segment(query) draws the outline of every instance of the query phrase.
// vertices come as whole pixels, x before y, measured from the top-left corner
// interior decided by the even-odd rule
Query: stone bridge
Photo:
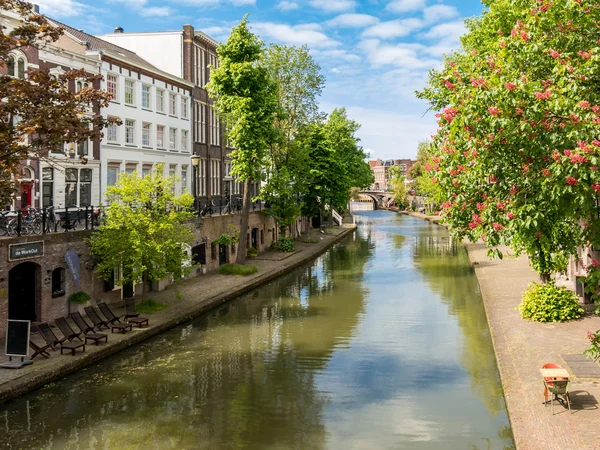
[[[362,203],[371,204],[373,208],[371,209],[375,210],[379,208],[383,208],[387,206],[389,200],[393,198],[393,192],[377,191],[361,191],[359,194],[359,199],[354,201],[356,203]]]

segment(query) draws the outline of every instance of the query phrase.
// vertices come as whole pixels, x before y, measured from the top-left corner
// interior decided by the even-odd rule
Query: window
[[[150,146],[150,142],[151,124],[149,123],[143,123],[142,128],[142,145],[145,146]]]
[[[125,104],[132,105],[136,104],[135,103],[135,81],[131,80],[125,80]]]
[[[107,74],[107,92],[112,95],[112,100],[117,101],[118,101],[118,79],[116,75]]]
[[[219,64],[217,56],[211,53],[209,53],[209,69],[212,74],[212,68],[218,68],[219,66]]]
[[[125,140],[126,144],[134,144],[135,142],[135,122],[136,121],[127,119],[125,122],[126,139]]]
[[[85,88],[86,88],[90,85],[88,83],[81,80],[77,80],[76,83],[76,92],[78,92]]]
[[[77,205],[77,188],[78,174],[78,170],[74,168],[66,168],[65,171],[65,207],[72,207]]]
[[[117,142],[118,137],[117,134],[117,124],[113,123],[107,126],[107,134],[106,132],[108,142]]]
[[[220,145],[220,125],[218,116],[215,110],[211,105],[210,109],[211,131],[211,145],[216,145],[216,146]]]
[[[8,74],[10,76],[16,76],[16,58],[14,55],[10,55],[7,62]]]
[[[198,170],[198,181],[197,196],[206,196],[206,183],[207,159],[201,159],[199,163]]]
[[[169,167],[169,176],[172,180],[175,179],[177,167],[177,165],[171,164]],[[175,183],[173,183],[172,188],[172,192],[175,193]]]
[[[125,172],[128,174],[133,174],[137,169],[137,165],[135,164],[127,164],[126,167]]]
[[[8,57],[7,66],[9,76],[20,78],[25,78],[25,74],[26,62],[25,58],[22,56],[18,56],[13,54]]]
[[[184,130],[182,130],[181,133],[181,151],[188,151],[188,131]]]
[[[204,49],[197,47],[195,48],[196,52],[195,58],[196,66],[196,84],[202,88],[206,83],[206,53]]]
[[[181,117],[187,119],[188,117],[188,98],[182,97],[181,100]]]
[[[156,144],[158,148],[164,148],[164,129],[165,127],[161,125],[157,125],[157,140]]]
[[[182,193],[187,191],[188,166],[186,165],[182,165],[181,170],[181,191]]]
[[[77,143],[77,155],[82,156],[87,156],[88,154],[89,148],[89,142],[90,141],[86,140]]]
[[[18,58],[17,67],[17,77],[22,79],[25,78],[25,59],[21,57]]]
[[[151,171],[151,166],[147,165],[144,165],[142,168],[142,176],[145,177],[149,175],[150,175]]]
[[[65,295],[65,269],[61,268],[57,268],[52,271],[52,298],[56,298]]]
[[[175,116],[177,113],[177,99],[176,94],[172,93],[169,93],[169,114]]]
[[[221,166],[221,160],[211,160],[211,195],[220,195],[220,178],[221,174],[220,172]]]
[[[79,197],[79,207],[91,206],[91,191],[92,173],[92,169],[80,169]]]
[[[170,128],[169,131],[169,149],[172,150],[176,150],[176,136],[177,130],[174,128]]]
[[[164,112],[164,91],[160,89],[156,89],[156,108],[158,112]]]
[[[107,170],[107,186],[113,186],[117,184],[119,169],[119,167],[115,166],[109,166]]]
[[[198,102],[196,102],[195,105],[195,137],[196,141],[202,143],[206,143],[206,105]]]
[[[151,87],[148,85],[142,85],[142,107],[148,109],[152,108],[151,107],[150,91]]]
[[[42,207],[48,207],[53,205],[53,168],[49,167],[42,168]]]

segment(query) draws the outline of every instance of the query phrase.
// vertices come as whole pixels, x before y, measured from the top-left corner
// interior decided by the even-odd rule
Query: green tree
[[[496,0],[485,2],[487,7],[482,16],[467,21],[468,33],[463,37],[460,51],[446,57],[443,69],[431,73],[428,87],[418,94],[439,111],[439,129],[433,141],[433,176],[445,198],[445,217],[455,235],[473,240],[482,238],[490,248],[502,243],[508,245],[517,253],[525,252],[544,281],[552,272],[563,269],[569,256],[576,255],[577,247],[588,242],[596,246],[600,243],[600,216],[598,210],[600,187],[598,126],[600,122],[600,28],[600,4],[595,0],[540,2],[532,0]]]
[[[388,185],[391,189],[394,195],[394,201],[397,207],[402,210],[406,209],[409,203],[408,198],[408,192],[406,184],[406,179],[404,175],[403,175],[399,166],[392,166],[389,170],[390,179]]]
[[[18,0],[0,0],[0,9],[20,15],[21,21],[16,27],[9,29],[10,21],[5,21],[0,27],[0,64],[8,72],[0,77],[0,124],[0,204],[9,203],[14,191],[14,175],[18,173],[19,165],[22,160],[34,158],[47,158],[49,153],[62,152],[64,143],[77,142],[100,137],[102,129],[110,122],[119,122],[111,119],[107,120],[98,114],[85,114],[92,108],[97,109],[106,106],[111,97],[108,93],[92,87],[85,88],[76,93],[68,88],[76,79],[88,82],[90,86],[99,79],[100,75],[92,75],[82,70],[68,70],[58,75],[53,75],[46,69],[29,68],[26,72],[22,72],[12,51],[27,47],[40,48],[59,39],[63,30],[50,24],[45,17],[35,12],[32,4]]]
[[[218,46],[219,68],[211,67],[211,79],[207,86],[208,93],[215,99],[214,106],[221,118],[227,120],[229,138],[236,150],[231,153],[232,163],[232,173],[244,182],[243,203],[240,230],[240,249],[246,248],[248,223],[251,200],[250,187],[252,182],[262,180],[265,166],[265,154],[274,134],[273,123],[277,109],[276,86],[271,79],[267,70],[262,63],[265,51],[263,42],[255,35],[249,31],[246,16],[240,24],[232,29],[227,42]],[[244,251],[239,251],[236,258],[237,264],[242,264],[246,257]]]
[[[284,237],[287,226],[294,223],[300,212],[299,200],[304,189],[304,179],[307,168],[306,162],[307,154],[304,147],[296,144],[295,139],[299,129],[305,127],[319,118],[318,99],[322,91],[325,78],[320,72],[320,67],[312,58],[307,47],[282,46],[274,44],[267,49],[263,63],[277,87],[277,112],[274,123],[276,132],[270,146],[267,156],[267,181],[261,192],[261,198],[270,204],[270,209],[266,212],[275,218],[280,226],[281,232],[280,236]]]
[[[409,169],[409,177],[412,181],[412,188],[415,195],[426,197],[425,203],[435,208],[443,201],[439,184],[432,182],[430,171],[433,164],[432,158],[434,158],[433,149],[429,140],[418,142],[417,162]]]
[[[193,204],[193,197],[188,193],[178,196],[174,194],[175,179],[162,177],[163,169],[160,164],[151,173],[142,178],[136,174],[122,174],[117,185],[107,188],[107,198],[109,205],[106,210],[106,222],[89,239],[92,254],[98,259],[97,271],[106,279],[111,278],[114,268],[121,268],[122,277],[119,283],[136,285],[143,281],[143,292],[145,293],[147,281],[160,280],[170,273],[177,279],[189,272],[188,255],[183,251],[192,242],[193,236],[188,222],[192,215],[187,209]]]

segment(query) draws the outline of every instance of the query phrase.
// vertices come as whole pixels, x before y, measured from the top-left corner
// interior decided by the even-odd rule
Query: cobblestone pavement
[[[269,281],[302,264],[309,262],[355,228],[355,225],[345,225],[341,227],[333,227],[324,234],[314,229],[309,236],[304,236],[296,242],[296,252],[288,256],[269,252],[261,253],[262,258],[246,262],[258,266],[258,273],[244,277],[221,275],[217,273],[212,273],[171,285],[161,292],[149,292],[147,297],[170,304],[168,308],[150,315],[150,327],[140,329],[134,327],[132,332],[109,334],[108,344],[88,345],[85,353],[78,352],[74,357],[69,354],[61,355],[59,350],[50,351],[50,358],[36,357],[33,364],[18,370],[0,369],[0,403],[15,397],[98,361],[117,352],[188,320]],[[124,314],[123,308],[110,306],[116,314]],[[4,349],[4,342],[0,338],[0,348]],[[55,330],[56,334],[61,337],[60,331]],[[6,361],[7,357],[1,357],[2,362]],[[35,336],[34,341],[40,341]]]
[[[600,379],[588,379],[572,377],[571,388],[572,414],[556,402],[554,409],[555,415],[551,415],[551,408],[543,405],[543,384],[539,369],[544,363],[555,362],[572,372],[561,355],[582,353],[588,345],[587,330],[600,330],[600,317],[589,315],[579,320],[566,323],[542,324],[521,319],[517,307],[521,300],[522,293],[532,281],[538,281],[536,273],[530,268],[527,257],[488,260],[484,244],[466,244],[471,262],[475,270],[483,297],[512,427],[518,449],[558,449],[562,450],[581,449],[600,449]]]

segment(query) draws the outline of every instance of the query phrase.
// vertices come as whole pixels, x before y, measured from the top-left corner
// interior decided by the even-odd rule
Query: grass
[[[250,265],[228,264],[224,264],[219,269],[219,273],[227,275],[240,275],[245,276],[256,273],[258,270],[257,266]]]
[[[168,307],[168,304],[157,301],[153,299],[148,299],[136,304],[136,312],[147,314],[152,314],[156,312],[160,311]]]

